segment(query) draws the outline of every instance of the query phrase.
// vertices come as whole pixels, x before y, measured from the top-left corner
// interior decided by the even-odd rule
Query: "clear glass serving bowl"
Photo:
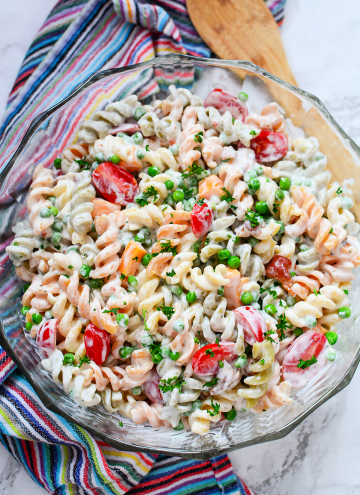
[[[7,231],[1,233],[1,250],[14,224],[27,213],[25,203],[34,168],[39,161],[50,164],[69,143],[63,130],[65,123],[68,136],[71,129],[71,143],[75,140],[80,123],[94,112],[104,108],[108,103],[134,93],[141,97],[150,94],[162,99],[167,96],[169,84],[189,89],[204,98],[213,88],[222,88],[236,94],[242,91],[248,94],[250,110],[259,109],[271,101],[277,101],[294,125],[303,129],[305,135],[318,137],[320,149],[328,158],[328,166],[335,180],[354,178],[354,212],[359,222],[360,164],[360,150],[336,122],[321,102],[315,96],[281,81],[250,62],[204,59],[172,54],[129,67],[103,71],[95,74],[65,99],[35,119],[28,130],[21,144],[0,178],[0,213],[8,218]],[[108,443],[121,450],[161,453],[199,459],[204,459],[251,445],[284,437],[320,405],[344,388],[351,380],[360,359],[360,329],[356,324],[360,308],[359,271],[351,289],[352,317],[339,325],[339,340],[335,347],[337,359],[326,367],[323,372],[294,396],[292,404],[257,415],[240,411],[233,422],[223,421],[216,424],[207,435],[199,437],[188,430],[176,431],[165,428],[153,428],[148,425],[135,425],[132,421],[122,416],[123,427],[119,427],[118,413],[110,414],[101,406],[85,408],[76,404],[41,366],[39,354],[33,340],[24,333],[20,317],[22,282],[15,280],[15,285],[0,302],[0,343],[32,385],[45,405],[52,411],[81,426]],[[0,278],[2,290],[14,277],[14,268],[9,260]]]

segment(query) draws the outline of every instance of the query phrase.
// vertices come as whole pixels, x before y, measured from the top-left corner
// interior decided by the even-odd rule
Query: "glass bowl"
[[[360,150],[336,122],[323,105],[316,97],[278,79],[250,62],[203,59],[181,55],[172,54],[128,67],[103,71],[95,74],[65,99],[37,117],[31,124],[18,149],[0,177],[0,205],[2,218],[1,247],[2,252],[13,225],[27,214],[25,203],[34,168],[40,161],[49,166],[66,146],[75,141],[80,123],[94,112],[102,109],[110,102],[135,93],[142,99],[165,98],[170,84],[189,89],[204,98],[213,88],[222,88],[236,94],[242,91],[248,94],[250,110],[260,109],[269,102],[276,100],[293,124],[303,130],[306,136],[314,136],[320,141],[320,149],[328,158],[328,166],[335,180],[354,179],[354,212],[359,222],[360,188]],[[360,360],[360,329],[356,324],[360,310],[359,271],[351,289],[352,317],[338,325],[339,340],[335,347],[338,357],[293,397],[293,404],[256,415],[249,412],[239,412],[234,422],[224,421],[217,423],[206,436],[197,436],[188,430],[178,431],[135,424],[125,417],[121,417],[124,427],[119,427],[118,413],[110,414],[101,406],[86,408],[78,405],[52,379],[40,364],[40,357],[34,342],[23,330],[19,311],[23,284],[16,278],[13,265],[9,259],[0,277],[2,296],[0,303],[0,343],[32,385],[47,408],[82,427],[116,448],[123,450],[161,453],[189,458],[205,459],[251,445],[284,437],[319,406],[348,385]]]

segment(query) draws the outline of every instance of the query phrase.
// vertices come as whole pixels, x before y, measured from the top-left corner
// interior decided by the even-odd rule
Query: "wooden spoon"
[[[187,0],[187,7],[193,24],[204,41],[220,58],[230,60],[247,60],[252,62],[276,76],[293,85],[297,84],[288,63],[282,43],[278,27],[264,1],[265,0]]]

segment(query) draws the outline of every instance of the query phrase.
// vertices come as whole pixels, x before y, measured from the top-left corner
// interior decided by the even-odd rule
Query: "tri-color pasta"
[[[43,365],[80,406],[103,405],[109,412],[123,414],[138,424],[149,422],[152,427],[189,428],[201,436],[222,419],[233,421],[240,410],[259,413],[291,403],[291,389],[303,386],[336,357],[336,323],[351,316],[348,297],[355,269],[359,264],[358,225],[352,212],[351,191],[344,185],[330,183],[331,173],[325,169],[327,162],[315,137],[291,139],[291,131],[276,103],[270,103],[258,114],[249,114],[244,93],[236,97],[220,89],[213,90],[204,101],[189,91],[170,86],[168,98],[143,105],[134,94],[109,105],[81,125],[78,143],[70,145],[53,164],[37,164],[27,202],[30,218],[14,227],[15,237],[7,249],[19,277],[27,283],[22,302],[25,328],[37,342]]]

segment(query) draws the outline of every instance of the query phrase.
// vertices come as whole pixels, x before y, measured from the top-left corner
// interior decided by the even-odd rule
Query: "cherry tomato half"
[[[292,264],[290,259],[280,255],[277,255],[272,258],[271,262],[267,265],[266,270],[266,274],[269,278],[273,278],[282,281],[287,281],[291,280],[290,271]]]
[[[289,383],[292,388],[298,388],[306,385],[308,381],[314,377],[326,364],[326,345],[327,339],[323,334],[313,331],[308,331],[296,339],[288,349],[283,360],[282,370],[283,378]],[[300,359],[304,361],[310,360],[314,355],[317,360],[317,362],[304,369],[298,367]]]
[[[59,320],[54,318],[44,322],[41,326],[38,332],[36,340],[37,345],[42,356],[49,357],[51,352],[55,350],[56,342],[56,338]]]
[[[258,136],[251,140],[250,148],[255,151],[255,157],[256,161],[264,163],[268,162],[272,162],[281,159],[287,153],[288,149],[288,143],[287,138],[282,134],[277,132],[262,130]]]
[[[264,339],[264,334],[267,330],[267,326],[264,318],[260,312],[255,308],[251,306],[242,306],[234,310],[234,314],[237,321],[242,325],[244,332],[244,336],[245,340],[248,344],[252,345],[256,342],[262,342]]]
[[[201,237],[205,235],[210,229],[213,222],[213,212],[209,205],[205,202],[200,206],[197,202],[194,206],[191,215],[191,224],[193,232],[197,237]]]
[[[110,202],[122,205],[126,205],[132,202],[139,189],[136,179],[122,167],[109,162],[105,162],[98,166],[92,174],[92,182],[99,193]]]
[[[218,342],[220,343],[209,344],[199,349],[194,355],[192,359],[193,372],[199,376],[208,376],[217,374],[219,367],[218,362],[225,360],[230,363],[235,361],[238,357],[235,352],[235,343],[231,342]]]
[[[163,400],[159,389],[159,385],[160,377],[154,368],[153,368],[150,373],[150,377],[147,381],[143,383],[142,387],[145,393],[150,400],[155,403],[163,404]]]
[[[110,351],[110,335],[107,331],[99,329],[91,323],[86,326],[84,337],[84,342],[86,351],[86,355],[99,366],[102,365],[108,356]]]
[[[204,102],[204,108],[211,106],[215,108],[222,114],[229,110],[233,118],[238,119],[244,122],[248,114],[248,110],[246,105],[242,102],[235,96],[227,92],[220,89],[215,89],[207,96]]]

